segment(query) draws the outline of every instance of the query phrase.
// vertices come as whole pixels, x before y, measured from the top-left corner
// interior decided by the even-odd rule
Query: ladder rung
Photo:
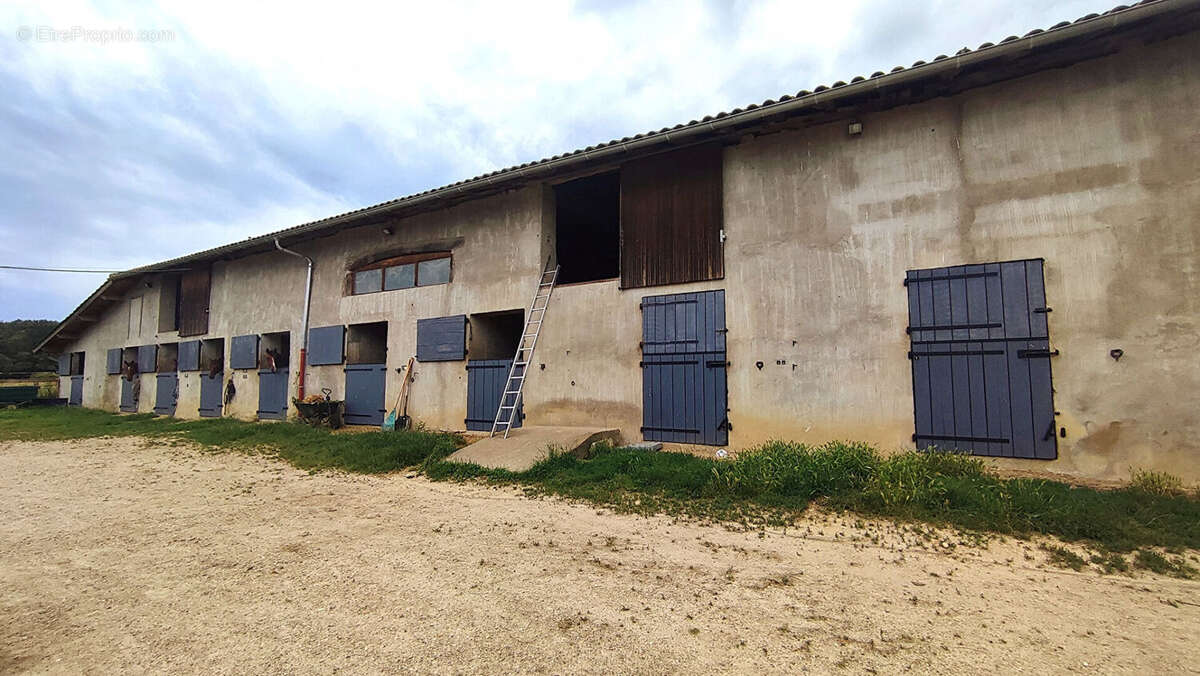
[[[523,379],[527,376],[524,375],[514,375],[510,377],[510,380]]]
[[[499,406],[500,410],[509,409],[514,409],[515,407],[516,406],[503,405]]]
[[[527,361],[518,361],[514,362],[514,365],[522,365],[520,366],[526,365],[530,362]]]
[[[516,394],[520,394],[520,390],[516,390],[507,390],[504,392],[504,396],[506,396]]]
[[[539,285],[539,288],[544,287],[553,286],[553,281],[548,283],[543,283]]]

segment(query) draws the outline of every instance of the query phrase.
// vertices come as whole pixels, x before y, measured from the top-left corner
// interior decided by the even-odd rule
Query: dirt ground
[[[744,532],[668,518],[616,515],[590,506],[526,498],[518,491],[394,476],[310,475],[270,458],[208,452],[132,439],[76,441],[72,443],[0,443],[0,672],[200,671],[222,673],[353,671],[591,673],[627,672],[1002,673],[1195,673],[1200,663],[1200,583],[1148,576],[1109,576],[1050,568],[1035,544],[1009,540],[973,548],[944,533],[929,542],[907,529],[817,514],[797,529]]]

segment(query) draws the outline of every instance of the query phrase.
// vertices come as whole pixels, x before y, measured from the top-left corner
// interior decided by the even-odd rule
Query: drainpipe
[[[309,327],[309,314],[313,274],[313,262],[312,258],[283,247],[278,238],[274,238],[275,247],[282,252],[304,259],[307,263],[307,268],[302,321],[303,326],[301,346],[299,356],[298,399],[303,400],[305,397],[306,363]]]

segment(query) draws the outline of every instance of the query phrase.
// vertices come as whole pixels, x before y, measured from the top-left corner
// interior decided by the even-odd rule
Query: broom
[[[394,431],[397,427],[397,421],[400,404],[402,398],[406,400],[406,394],[408,389],[412,368],[415,357],[410,357],[404,371],[402,384],[395,404],[393,408],[388,414],[383,422],[381,427],[383,431]],[[401,429],[406,429],[408,425],[407,415],[404,415],[405,420],[401,421]]]

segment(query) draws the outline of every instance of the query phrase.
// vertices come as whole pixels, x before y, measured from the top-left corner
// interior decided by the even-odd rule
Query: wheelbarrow
[[[332,429],[338,429],[344,425],[344,417],[345,401],[330,399],[331,389],[323,389],[324,398],[306,402],[293,397],[292,402],[298,412],[301,420],[315,427],[326,426]]]

